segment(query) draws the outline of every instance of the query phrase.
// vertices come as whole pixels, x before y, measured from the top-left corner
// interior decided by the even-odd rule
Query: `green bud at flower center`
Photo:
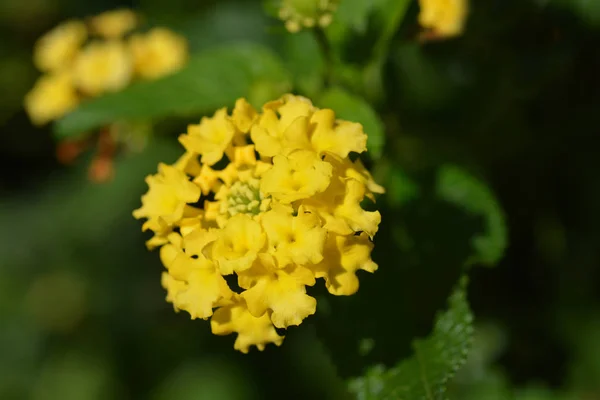
[[[229,194],[226,200],[227,212],[231,216],[241,213],[256,215],[260,213],[265,198],[259,188],[259,179],[252,179],[246,182],[236,181],[229,189]]]

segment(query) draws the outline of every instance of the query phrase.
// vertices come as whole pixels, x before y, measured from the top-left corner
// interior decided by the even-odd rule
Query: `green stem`
[[[334,64],[333,55],[332,49],[324,30],[320,26],[314,29],[316,38],[324,58],[325,62],[325,86],[331,86],[333,79],[333,68]]]

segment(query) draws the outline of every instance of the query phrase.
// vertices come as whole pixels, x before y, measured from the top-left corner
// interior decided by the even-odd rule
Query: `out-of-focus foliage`
[[[448,310],[437,317],[432,333],[425,339],[417,339],[412,345],[414,352],[411,358],[403,361],[398,365],[386,370],[381,366],[374,366],[365,376],[351,381],[350,388],[356,394],[358,399],[395,399],[399,398],[422,399],[440,398],[444,396],[447,382],[462,365],[465,361],[471,342],[473,318],[465,298],[466,278],[454,291],[449,299]]]
[[[178,115],[191,115],[232,104],[238,97],[247,97],[251,102],[258,104],[283,93],[289,89],[286,75],[278,61],[266,48],[252,44],[240,44],[211,50],[197,55],[187,64],[184,70],[158,80],[136,84],[115,94],[107,95],[83,105],[57,123],[57,134],[61,137],[71,136],[99,127],[112,121],[123,119],[150,119]]]
[[[488,265],[495,265],[502,257],[506,248],[507,232],[501,209],[494,196],[487,186],[456,166],[449,165],[442,166],[438,174],[437,188],[439,196],[452,203],[465,208],[468,212],[485,217],[485,234],[473,237],[472,242],[476,254],[468,262],[473,263],[480,263]]]
[[[484,400],[591,400],[600,397],[600,207],[599,161],[595,135],[600,122],[600,6],[598,1],[572,0],[472,1],[464,34],[451,40],[433,40],[418,26],[418,0],[341,0],[331,24],[322,30],[289,34],[276,16],[278,1],[272,1],[270,16],[259,0],[141,0],[133,3],[116,0],[7,0],[0,3],[0,151],[4,164],[0,189],[0,399],[163,399],[374,398]],[[372,255],[380,268],[374,275],[360,276],[361,288],[353,297],[326,297],[320,284],[308,290],[318,301],[318,311],[299,327],[287,330],[285,345],[243,355],[232,351],[232,338],[211,336],[209,325],[172,310],[160,285],[161,267],[158,254],[148,252],[131,211],[139,206],[145,176],[155,171],[158,162],[173,162],[179,153],[176,138],[191,123],[244,95],[257,106],[287,91],[310,97],[318,106],[332,107],[341,118],[361,122],[369,136],[369,151],[363,161],[387,192],[363,206],[380,210],[383,218]],[[189,66],[178,73],[153,82],[144,82],[86,103],[51,128],[34,129],[22,108],[23,97],[37,77],[30,58],[35,39],[63,20],[90,16],[124,5],[142,13],[146,26],[166,26],[187,37],[192,54]],[[56,138],[93,137],[96,129],[113,122],[144,128],[137,153],[123,150],[114,155],[114,179],[99,185],[89,181],[85,169],[97,150],[89,149],[71,166],[60,165],[54,157]]]

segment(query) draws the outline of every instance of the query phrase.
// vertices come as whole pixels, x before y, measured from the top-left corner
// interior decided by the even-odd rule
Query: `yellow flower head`
[[[360,124],[336,119],[333,110],[316,108],[307,98],[286,94],[280,99],[267,103],[259,113],[244,99],[238,99],[231,115],[225,108],[193,125],[179,138],[187,152],[171,166],[160,164],[158,174],[147,177],[149,192],[142,197],[142,207],[134,212],[135,218],[146,218],[143,228],[153,231],[154,235],[147,243],[149,248],[161,246],[160,257],[165,267],[162,283],[175,310],[185,310],[194,318],[211,319],[212,332],[216,334],[238,333],[235,348],[245,353],[254,345],[261,351],[267,343],[281,344],[282,338],[275,329],[297,325],[316,311],[316,300],[306,293],[306,286],[313,286],[318,278],[323,278],[328,291],[335,295],[352,295],[359,289],[357,270],[373,272],[378,268],[371,258],[372,237],[376,234],[381,217],[378,211],[366,211],[360,206],[365,197],[374,200],[374,193],[384,192],[358,160],[352,161],[349,156],[366,150],[366,136]]]
[[[117,9],[115,10],[107,11],[89,19],[89,25],[92,33],[107,39],[118,39],[136,28],[138,24],[138,17],[132,10],[126,9]]]
[[[285,22],[286,29],[293,33],[300,31],[303,27],[310,28],[317,26],[326,27],[332,22],[332,13],[336,10],[339,0],[282,0],[279,12],[279,18]]]
[[[57,71],[69,66],[75,56],[87,38],[87,30],[84,23],[80,21],[72,20],[64,23],[58,26],[40,38],[36,43],[34,50],[34,62],[37,68],[45,72],[50,72]]]
[[[442,38],[456,36],[462,33],[468,10],[468,0],[419,0],[420,12],[418,19],[421,26],[432,30],[435,35]]]
[[[154,28],[147,33],[133,35],[130,40],[130,47],[133,55],[135,71],[140,77],[147,78],[156,78],[173,72],[181,68],[186,62],[188,58],[188,49],[187,42],[185,38],[165,28]]]
[[[76,107],[79,102],[79,97],[73,85],[71,78],[68,73],[57,73],[43,76],[38,80],[33,88],[25,97],[25,108],[33,123],[37,125],[43,125],[62,116]]]
[[[107,41],[105,42],[92,42],[80,52],[75,61],[73,69],[73,77],[77,87],[85,94],[91,96],[96,96],[106,92],[117,91],[123,88],[129,84],[132,77],[133,67],[132,58],[124,43],[120,41]]]

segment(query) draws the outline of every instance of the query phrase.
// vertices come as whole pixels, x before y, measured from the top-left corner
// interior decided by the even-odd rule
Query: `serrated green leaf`
[[[466,299],[466,290],[467,280],[464,276],[460,283],[449,298],[449,308],[444,313],[438,314],[433,331],[427,338],[414,340],[413,345],[414,355],[392,368],[387,370],[380,366],[375,366],[363,377],[355,379],[350,383],[350,387],[360,400],[381,399],[414,400],[436,400],[445,398],[446,383],[464,363],[471,345],[473,330],[473,317]]]
[[[502,210],[495,197],[487,185],[459,167],[452,165],[447,165],[440,168],[437,178],[436,189],[439,196],[447,201],[464,209],[468,212],[483,217],[485,224],[485,232],[472,238],[472,244],[477,254],[472,256],[468,263],[480,263],[491,266],[497,263],[501,258],[507,245],[507,230]]]
[[[367,146],[369,153],[373,159],[379,159],[382,155],[385,138],[384,125],[377,114],[365,100],[338,88],[333,88],[323,94],[318,102],[319,106],[333,109],[339,118],[361,123],[368,138]]]
[[[61,138],[73,136],[121,119],[152,119],[175,115],[188,115],[210,111],[223,106],[231,106],[238,97],[247,97],[252,102],[255,91],[261,95],[266,87],[274,98],[288,90],[290,86],[287,73],[276,55],[267,48],[256,44],[241,43],[209,50],[194,55],[186,67],[176,73],[158,80],[137,83],[120,92],[109,94],[87,102],[55,124],[56,135]]]

